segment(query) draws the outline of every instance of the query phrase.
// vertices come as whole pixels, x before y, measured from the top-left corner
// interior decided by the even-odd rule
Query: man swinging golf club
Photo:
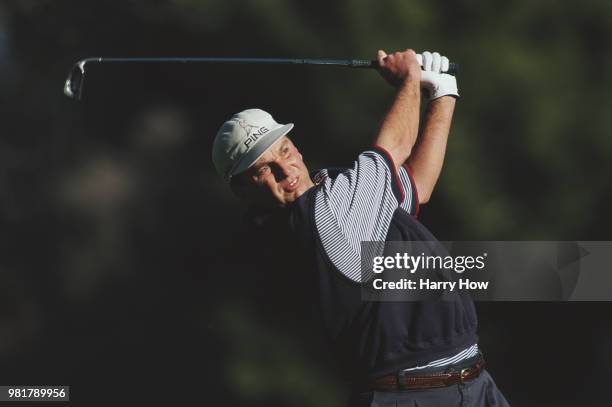
[[[378,50],[378,71],[396,90],[396,95],[373,141],[373,147],[361,153],[350,168],[309,172],[298,149],[287,135],[294,124],[279,125],[270,114],[258,109],[245,110],[233,116],[221,126],[214,141],[213,160],[217,170],[230,184],[235,194],[252,204],[262,207],[276,207],[285,214],[296,245],[301,244],[312,274],[304,277],[315,279],[317,309],[334,353],[354,384],[350,406],[503,406],[508,405],[484,367],[484,361],[477,344],[477,321],[473,302],[465,296],[455,301],[423,302],[375,302],[362,300],[360,263],[361,241],[435,241],[434,237],[416,218],[420,204],[428,201],[440,174],[458,90],[455,77],[447,74],[449,60],[437,53],[425,52],[419,56],[412,50],[390,54]],[[418,139],[421,87],[427,90],[428,104],[422,131]]]

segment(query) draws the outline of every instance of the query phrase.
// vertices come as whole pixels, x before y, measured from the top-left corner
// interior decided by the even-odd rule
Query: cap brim
[[[284,136],[294,127],[294,123],[289,123],[271,131],[264,137],[259,140],[248,153],[243,156],[236,164],[234,168],[230,172],[229,177],[237,175],[245,171],[253,165],[274,143]]]

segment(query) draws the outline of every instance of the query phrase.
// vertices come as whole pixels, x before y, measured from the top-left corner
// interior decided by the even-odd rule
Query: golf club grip
[[[379,65],[377,60],[352,60],[350,66],[360,68],[358,67],[367,68],[375,68]],[[455,76],[458,72],[460,66],[456,63],[450,62],[449,65],[449,69],[443,73]]]

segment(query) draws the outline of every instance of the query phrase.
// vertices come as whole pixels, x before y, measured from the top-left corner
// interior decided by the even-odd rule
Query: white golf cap
[[[293,123],[283,125],[276,122],[270,114],[260,109],[248,109],[234,115],[220,127],[215,138],[212,151],[212,159],[217,171],[228,183],[233,176],[245,171],[250,167],[278,140],[293,128]]]

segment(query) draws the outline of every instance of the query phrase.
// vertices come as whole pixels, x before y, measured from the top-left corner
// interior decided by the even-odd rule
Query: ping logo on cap
[[[269,129],[264,126],[260,127],[248,124],[243,118],[237,122],[246,133],[247,137],[243,142],[247,149],[251,144],[259,139],[259,137],[269,132]]]

